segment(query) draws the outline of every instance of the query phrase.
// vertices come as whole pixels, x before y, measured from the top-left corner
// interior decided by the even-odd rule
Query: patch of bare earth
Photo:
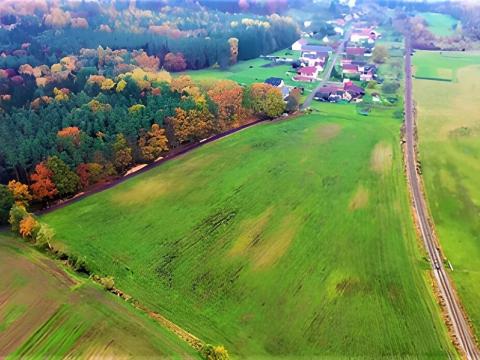
[[[371,167],[373,171],[379,174],[385,174],[391,169],[392,163],[393,152],[391,144],[381,142],[377,143],[372,152],[371,159]]]
[[[275,264],[286,252],[297,234],[300,223],[299,219],[295,216],[290,214],[283,218],[279,226],[261,242],[252,255],[254,270],[262,270],[267,269]]]
[[[250,219],[246,220],[241,224],[241,228],[244,229],[240,235],[236,240],[229,252],[229,255],[234,256],[245,254],[248,249],[256,245],[262,236],[266,228],[271,217],[273,212],[273,208],[267,208],[264,212],[257,217]]]
[[[349,204],[349,208],[352,212],[356,210],[361,209],[367,206],[369,198],[369,191],[363,185],[359,185],[356,191]]]
[[[318,138],[322,142],[327,142],[332,139],[336,137],[340,132],[341,130],[341,126],[337,124],[322,124],[322,125],[318,127],[315,131]]]

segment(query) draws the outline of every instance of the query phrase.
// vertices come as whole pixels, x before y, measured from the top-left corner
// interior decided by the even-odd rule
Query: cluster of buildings
[[[316,81],[319,73],[323,71],[327,62],[333,51],[331,46],[308,44],[307,40],[302,38],[294,43],[292,46],[292,50],[301,51],[301,54],[299,58],[299,66],[297,69],[297,75],[293,76],[293,80],[298,81],[309,82]]]
[[[375,65],[369,62],[369,60],[372,55],[376,42],[381,36],[381,34],[373,28],[362,25],[356,25],[353,29],[343,57],[341,61],[341,67],[343,78],[353,79],[363,81],[368,81],[375,80],[377,69]]]
[[[345,20],[341,18],[330,22],[338,36],[344,36],[346,22],[357,20],[352,29],[344,51],[341,55],[340,60],[336,65],[335,82],[329,82],[315,93],[314,99],[321,101],[335,102],[344,101],[360,101],[365,94],[364,88],[360,87],[355,81],[367,81],[377,80],[377,67],[370,60],[374,50],[376,41],[382,36],[375,28],[359,21],[356,19]],[[298,82],[314,82],[318,80],[319,76],[324,70],[329,59],[341,42],[334,43],[326,42],[322,44],[311,44],[307,33],[301,38],[291,45],[291,50],[300,52],[298,59],[281,59],[276,57],[271,61],[280,61],[291,64],[297,73],[291,79]],[[285,100],[291,87],[285,85],[283,79],[273,77],[265,80],[267,84],[280,88]]]

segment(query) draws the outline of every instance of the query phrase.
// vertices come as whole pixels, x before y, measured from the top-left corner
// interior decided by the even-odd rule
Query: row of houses
[[[314,99],[319,101],[330,102],[338,102],[343,100],[348,102],[353,101],[357,101],[362,98],[365,94],[365,90],[361,87],[356,85],[351,81],[347,81],[342,84],[328,84],[320,88],[315,94]]]

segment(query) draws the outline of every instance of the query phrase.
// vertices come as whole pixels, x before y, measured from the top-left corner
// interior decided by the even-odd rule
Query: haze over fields
[[[0,338],[0,359],[54,358],[159,358],[222,360],[233,358],[433,358],[478,359],[480,244],[478,240],[480,205],[478,188],[480,169],[478,89],[479,77],[480,4],[456,1],[346,0],[243,0],[239,1],[115,0],[6,0],[0,1]]]

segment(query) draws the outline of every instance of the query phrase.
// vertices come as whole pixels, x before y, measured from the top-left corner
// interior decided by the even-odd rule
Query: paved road
[[[346,30],[344,37],[342,41],[335,52],[334,56],[328,64],[328,67],[324,73],[323,77],[321,81],[315,89],[310,94],[302,105],[300,110],[304,110],[310,106],[313,99],[317,91],[322,87],[330,80],[331,74],[339,56],[344,50],[346,44],[350,38],[351,30]]]
[[[405,73],[406,77],[405,88],[405,110],[406,156],[407,176],[415,210],[415,215],[420,228],[421,234],[431,261],[434,275],[452,325],[453,332],[457,339],[460,348],[464,353],[467,359],[480,359],[480,355],[470,328],[468,323],[461,309],[459,301],[452,286],[442,261],[442,257],[439,251],[433,231],[429,221],[429,217],[426,205],[426,201],[421,190],[421,186],[416,166],[414,109],[413,106],[411,62],[411,48],[409,39],[407,39],[405,45]]]

